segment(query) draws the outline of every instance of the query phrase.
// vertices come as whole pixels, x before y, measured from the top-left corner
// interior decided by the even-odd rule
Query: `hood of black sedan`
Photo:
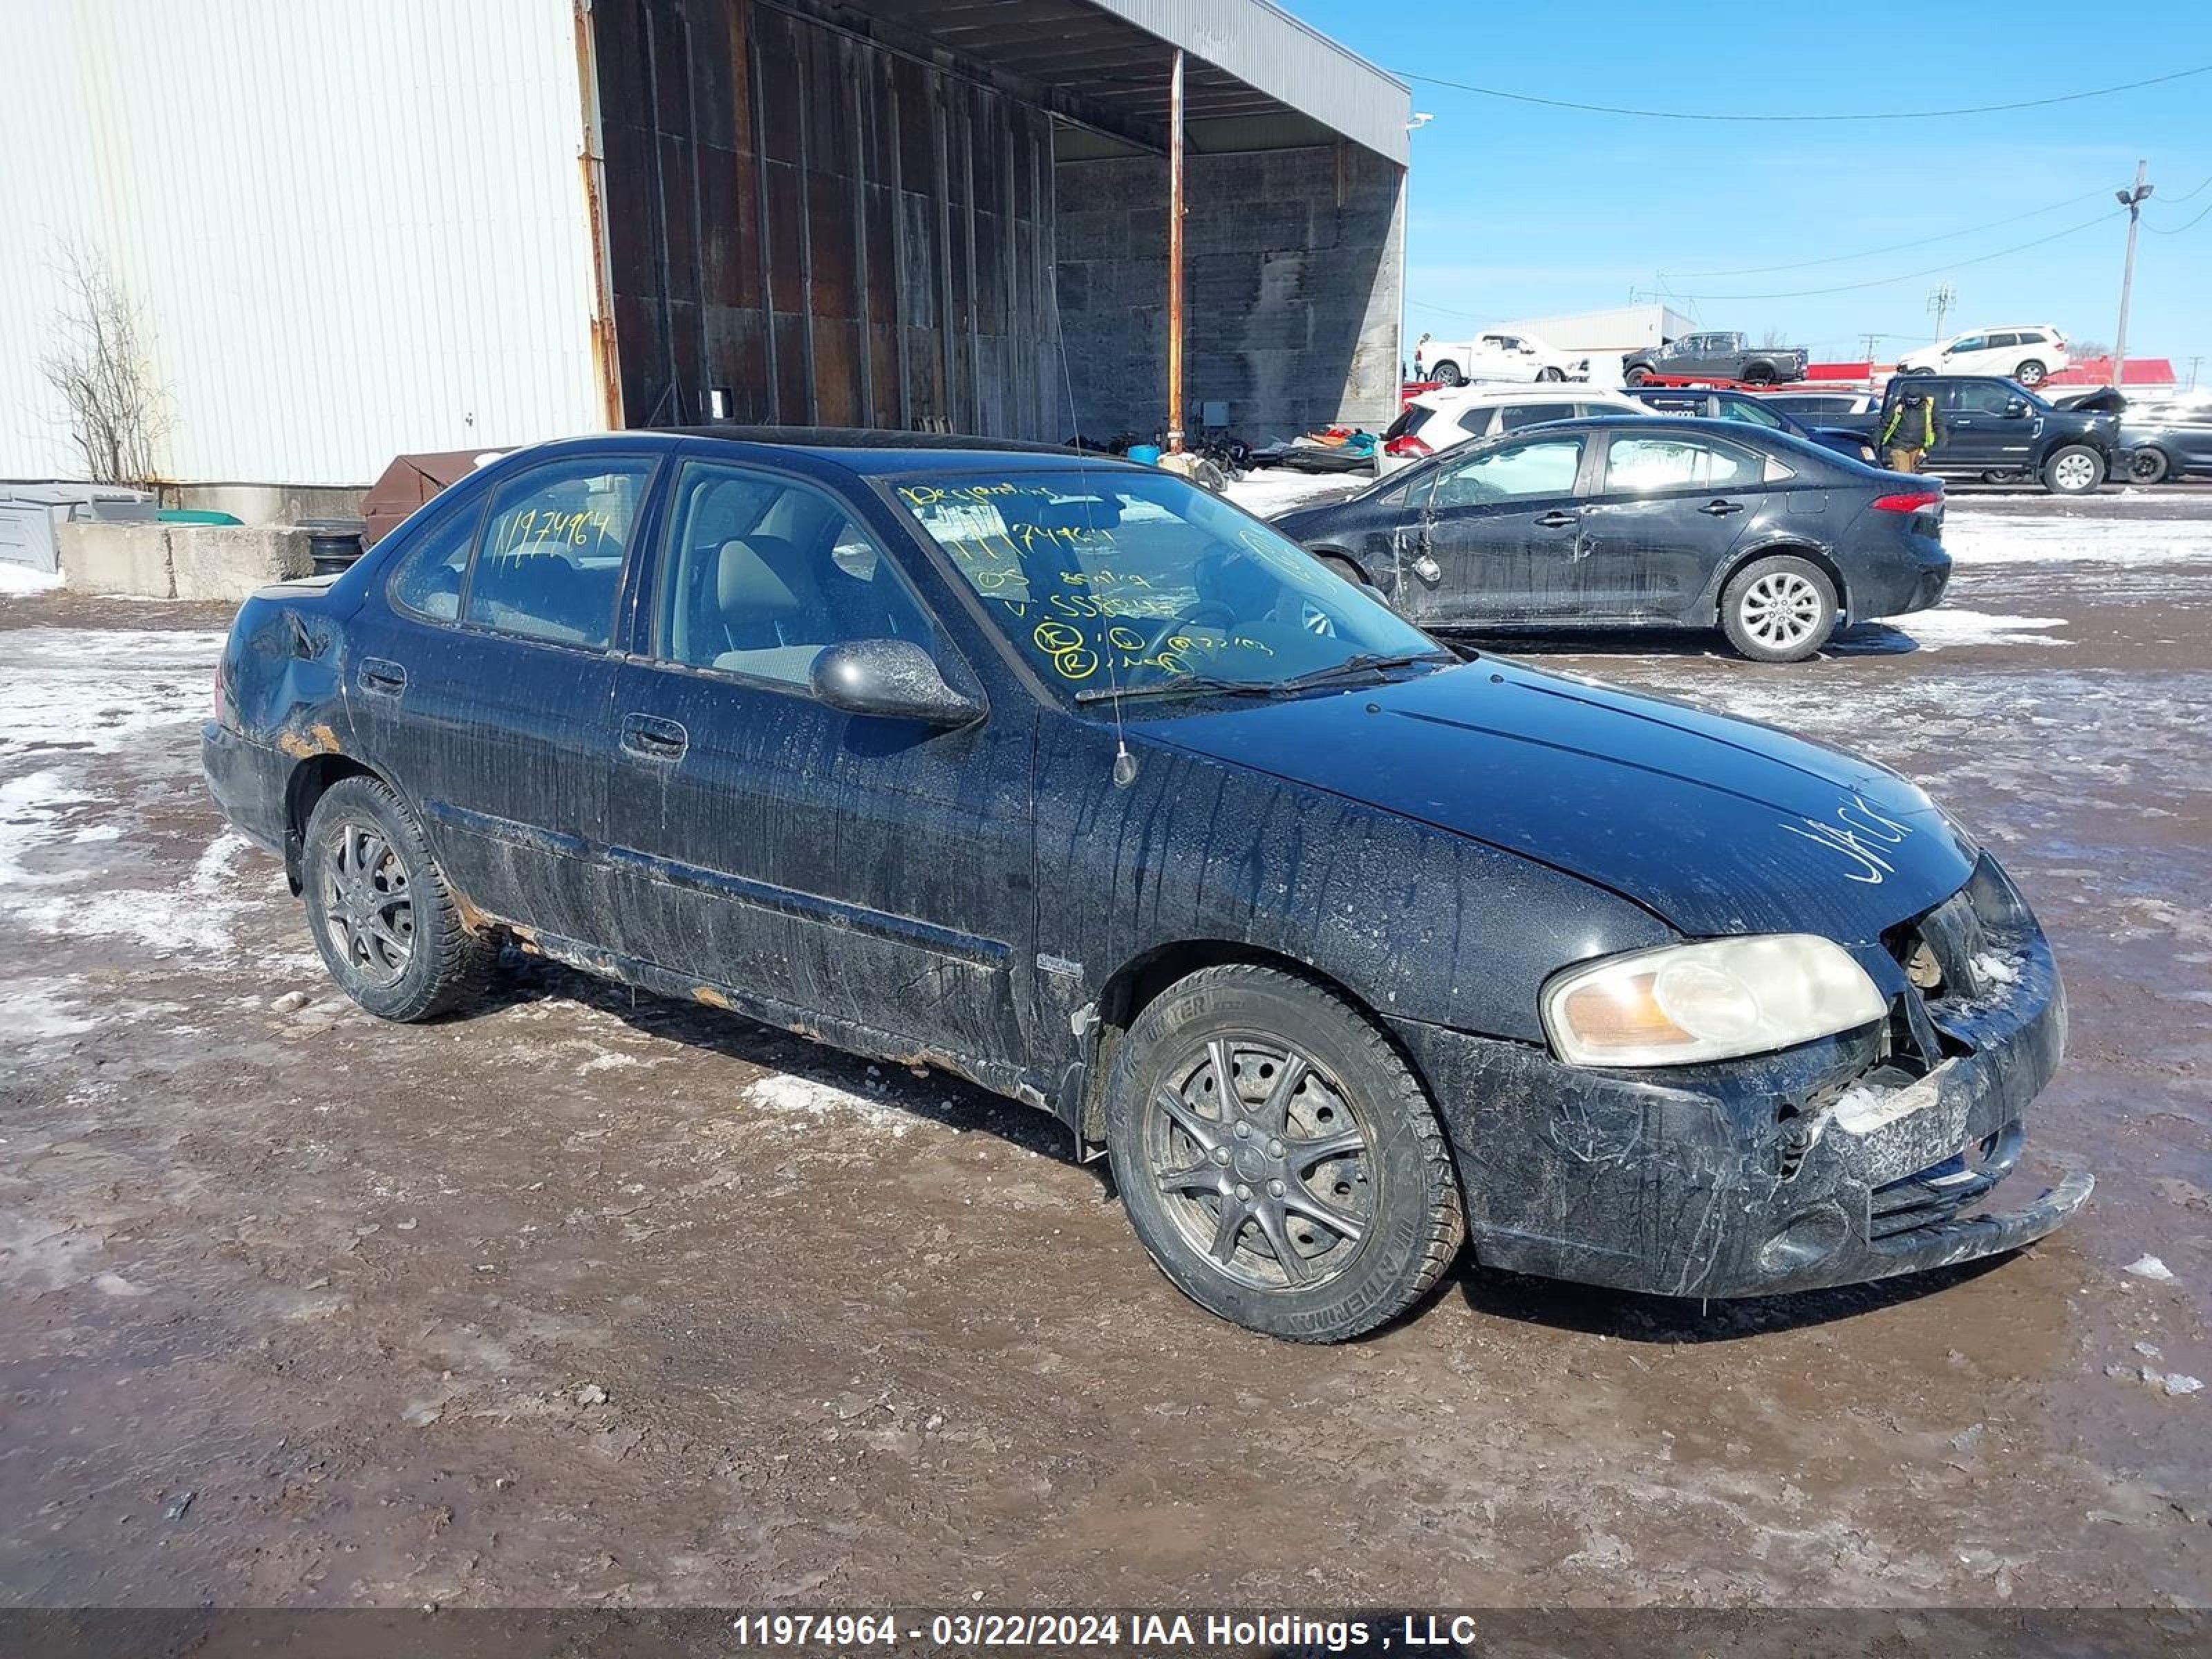
[[[1860,943],[1942,901],[1968,879],[1974,855],[1918,788],[1881,767],[1753,723],[1487,659],[1420,677],[1324,695],[1236,704],[1145,724],[1144,735],[1158,742],[1318,787],[1539,860],[1633,899],[1690,936],[1797,930]]]

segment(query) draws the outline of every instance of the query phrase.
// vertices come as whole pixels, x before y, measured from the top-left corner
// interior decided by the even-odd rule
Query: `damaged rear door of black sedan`
[[[434,1018],[482,987],[507,943],[614,980],[746,1014],[856,1052],[944,1068],[1059,1116],[1079,1156],[1104,1152],[1136,1231],[1169,1279],[1201,1305],[1263,1332],[1309,1341],[1355,1337],[1412,1307],[1470,1243],[1477,1263],[1680,1295],[1741,1296],[1874,1279],[2015,1247],[2059,1226],[2089,1189],[2079,1174],[2011,1211],[1990,1210],[2063,1042],[2063,998],[2043,933],[1998,864],[1903,778],[1765,727],[1448,651],[1259,520],[1161,471],[1057,452],[866,434],[807,441],[636,432],[520,451],[450,488],[337,580],[267,589],[239,612],[203,743],[208,780],[233,823],[283,860],[329,971],[362,1006],[391,1019]]]

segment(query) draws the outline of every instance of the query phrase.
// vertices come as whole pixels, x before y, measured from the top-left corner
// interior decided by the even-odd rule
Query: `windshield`
[[[979,596],[984,613],[1050,686],[1069,698],[1218,690],[1274,689],[1375,659],[1449,661],[1452,656],[1358,588],[1333,574],[1279,532],[1170,474],[1125,468],[910,477],[895,485],[895,495]]]

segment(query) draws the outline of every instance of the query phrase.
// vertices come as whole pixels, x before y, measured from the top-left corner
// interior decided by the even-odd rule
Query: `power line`
[[[1757,267],[1662,273],[1670,278],[1690,279],[1784,271],[1832,263],[1840,263],[1942,242],[2018,222],[2106,195],[2107,191],[2101,188],[2024,213],[1927,238],[1850,253]]]
[[[1668,120],[1738,123],[1843,123],[1934,119],[2039,108],[2103,97],[2212,72],[2212,63],[2112,86],[2030,100],[1967,106],[1894,112],[1799,112],[1760,113],[1660,110],[1578,102],[1472,84],[1405,70],[1391,70],[1397,77],[1496,99],[1583,112]]]
[[[1978,256],[1887,277],[1812,289],[1757,294],[1705,294],[1675,297],[1708,301],[1759,301],[1807,297],[1859,291],[1949,271],[1967,265],[1984,263],[2048,244],[2107,222],[2114,214],[2109,210],[2089,220],[2043,237]]]
[[[2181,225],[2170,228],[2164,228],[2153,224],[2144,227],[2156,234],[2170,235],[2177,234],[2190,229],[2212,214],[2212,204],[2208,204],[2206,207]]]
[[[2209,186],[2212,186],[2212,175],[2209,177],[2190,191],[2180,195],[2160,198],[2161,204],[2167,205],[2174,204],[2191,199]]]

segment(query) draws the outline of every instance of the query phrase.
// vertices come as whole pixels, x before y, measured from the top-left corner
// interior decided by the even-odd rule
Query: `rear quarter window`
[[[426,531],[403,558],[393,576],[391,591],[394,602],[405,611],[430,620],[451,622],[459,618],[469,560],[480,514],[480,503],[452,511]]]

